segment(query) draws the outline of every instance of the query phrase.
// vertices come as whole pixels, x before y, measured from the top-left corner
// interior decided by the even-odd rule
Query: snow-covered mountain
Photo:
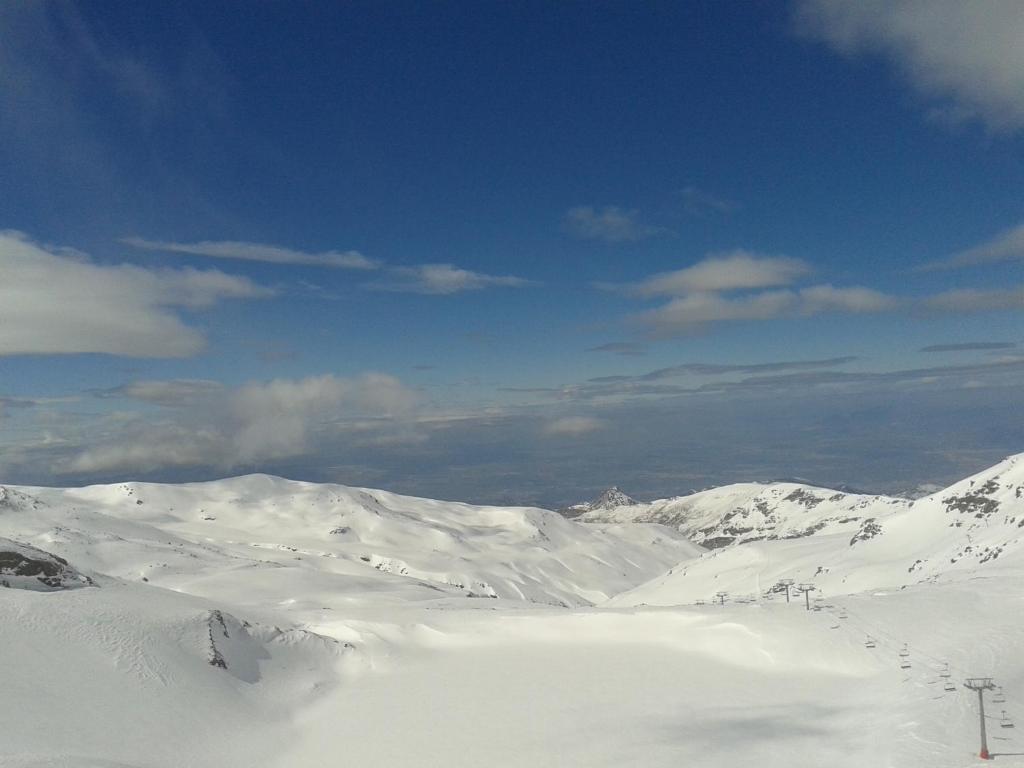
[[[674,527],[693,541],[709,549],[765,539],[796,538],[817,533],[856,532],[865,518],[885,514],[909,504],[909,500],[879,496],[854,494],[790,482],[740,483],[647,503],[634,503],[617,506],[589,507],[578,516],[578,521],[590,523],[652,522]]]
[[[807,582],[828,594],[847,594],[867,589],[899,587],[948,575],[968,577],[985,572],[983,566],[999,563],[1024,564],[1024,457],[1021,453],[937,493],[912,501],[879,496],[855,496],[790,485],[730,486],[652,505],[632,519],[674,524],[700,542],[718,548],[690,563],[685,563],[655,581],[614,599],[618,604],[636,602],[670,604],[707,597],[722,589],[754,594],[783,577]],[[619,509],[603,517],[624,519]]]
[[[677,766],[963,768],[976,752],[976,700],[958,684],[967,675],[992,675],[1006,691],[991,720],[990,742],[1004,766],[1020,766],[1024,743],[1001,717],[1024,717],[1023,613],[1024,454],[917,501],[829,491],[795,483],[731,486],[652,504],[594,504],[582,524],[541,509],[470,506],[334,485],[301,483],[260,475],[184,485],[130,483],[74,489],[0,488],[0,584],[0,677],[9,706],[0,708],[0,768],[325,767],[340,764],[419,768]],[[781,577],[814,585],[820,611],[807,611],[770,593]],[[718,547],[706,550],[687,541],[682,530]],[[659,518],[673,526],[630,522]]]
[[[591,501],[572,505],[557,510],[559,514],[570,519],[576,518],[587,513],[603,513],[640,504],[615,486],[611,486]]]
[[[292,589],[280,586],[300,579],[306,592],[399,593],[406,599],[431,599],[440,595],[516,599],[546,604],[583,605],[598,602],[645,581],[700,550],[675,531],[658,526],[637,527],[628,525],[578,526],[549,511],[532,508],[483,507],[407,497],[381,491],[291,481],[263,474],[218,481],[183,485],[132,483],[75,489],[7,488],[0,500],[0,533],[72,560],[83,568],[114,577],[190,591],[214,593],[243,570],[249,583],[264,582],[266,589]]]

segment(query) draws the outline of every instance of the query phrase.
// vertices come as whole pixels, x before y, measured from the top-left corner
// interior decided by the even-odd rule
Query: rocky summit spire
[[[604,509],[612,509],[624,506],[632,506],[639,503],[630,497],[614,485],[603,492],[588,505],[591,510]]]

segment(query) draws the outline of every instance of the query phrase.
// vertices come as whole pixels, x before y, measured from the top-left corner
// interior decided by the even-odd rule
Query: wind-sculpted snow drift
[[[1024,665],[1015,654],[1024,630],[1018,604],[1024,580],[1024,457],[1018,456],[919,501],[849,494],[796,484],[738,485],[644,505],[612,493],[575,522],[541,509],[485,507],[412,498],[373,490],[294,482],[261,475],[185,485],[130,483],[74,489],[0,487],[0,577],[13,589],[0,589],[0,674],[7,706],[0,708],[2,768],[363,765],[459,768],[487,764],[493,768],[714,765],[958,768],[969,763],[977,721],[970,699],[944,690],[935,668],[943,660],[968,674],[995,674],[1006,689],[1008,710],[1024,697]],[[768,597],[780,577],[810,583],[825,605],[843,605],[847,621]],[[1005,766],[1024,748],[1008,729],[996,730]],[[896,652],[904,641],[916,652],[913,669],[900,670]],[[878,635],[874,649],[864,648],[865,631]],[[708,603],[719,592],[730,593],[725,606]]]

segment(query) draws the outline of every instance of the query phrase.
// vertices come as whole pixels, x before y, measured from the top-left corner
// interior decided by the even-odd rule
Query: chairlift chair
[[[1000,728],[1014,728],[1015,726],[1013,722],[1005,711],[1002,711],[1001,715],[1000,724]]]
[[[865,642],[865,647],[871,649],[876,648],[876,642],[874,638],[868,636]]]
[[[951,673],[948,661],[946,662],[943,670],[939,672],[939,677],[942,678],[947,678],[947,679],[951,677]]]
[[[902,648],[899,653],[899,656],[903,658],[909,657],[909,651],[908,644],[904,643]]]
[[[1005,703],[1006,699],[1001,686],[997,688],[992,699],[994,703]]]
[[[957,689],[955,684],[951,681],[947,680],[944,685],[944,690],[947,692],[955,692]]]
[[[848,615],[845,609],[843,609],[839,614],[838,618],[841,619],[847,619]]]
[[[908,659],[904,659],[900,664],[900,668],[905,670],[910,669],[912,667],[911,663]]]

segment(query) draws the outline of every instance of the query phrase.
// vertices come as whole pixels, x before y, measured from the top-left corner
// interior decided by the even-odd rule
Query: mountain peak
[[[633,506],[639,503],[627,495],[616,486],[611,486],[602,493],[588,505],[591,510],[602,509],[612,509],[624,506]]]

